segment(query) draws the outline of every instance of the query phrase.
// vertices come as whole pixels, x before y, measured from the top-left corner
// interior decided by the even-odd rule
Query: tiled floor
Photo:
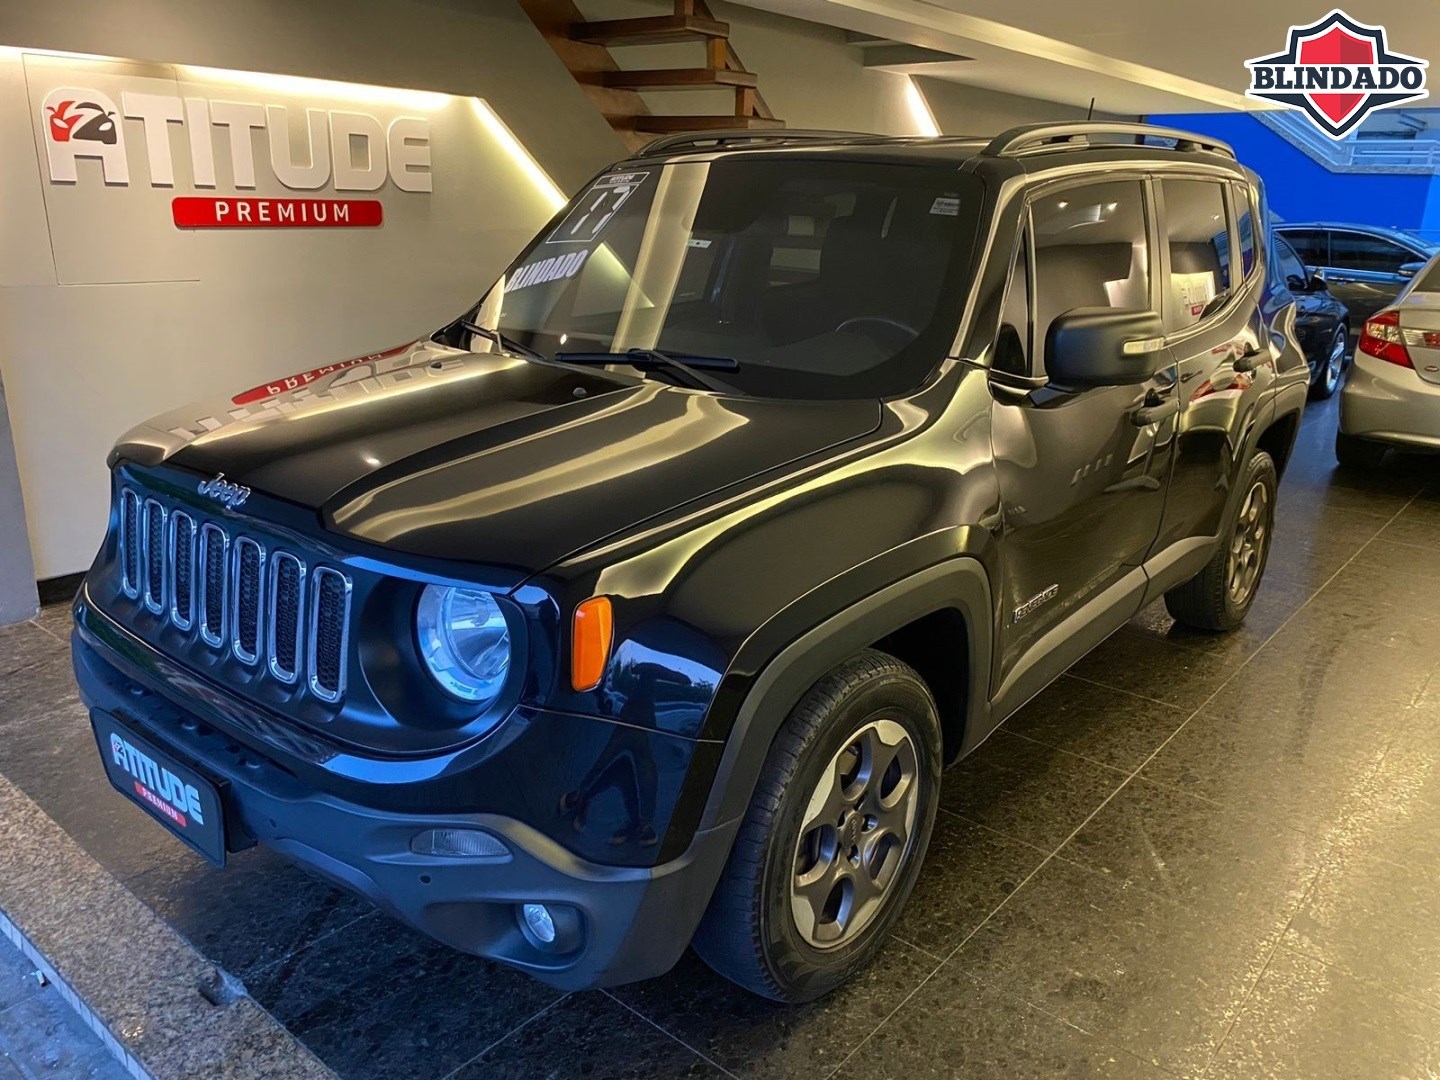
[[[98,1036],[89,1030],[53,987],[40,985],[32,976],[33,967],[7,939],[0,935],[0,1080],[45,1080],[52,1077],[67,1080],[123,1080],[130,1075],[113,1058]]]
[[[253,995],[344,1077],[864,1076],[1305,1078],[1428,1077],[1440,1074],[1440,689],[1440,461],[1401,461],[1372,476],[1336,473],[1331,452],[1335,407],[1312,406],[1284,486],[1271,568],[1247,627],[1218,638],[1174,628],[1161,605],[1146,610],[1021,713],[945,780],[943,811],[924,874],[891,946],[860,980],[820,1004],[780,1009],[728,986],[691,956],[662,979],[609,992],[562,995],[509,970],[445,950],[260,851],[238,857],[224,874],[209,870],[107,789],[68,673],[63,609],[0,634],[0,769],[201,949],[242,979]]]

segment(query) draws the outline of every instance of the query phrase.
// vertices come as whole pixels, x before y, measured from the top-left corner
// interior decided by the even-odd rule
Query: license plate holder
[[[224,814],[218,786],[108,713],[97,710],[92,713],[92,722],[107,777],[116,789],[217,867],[224,867],[226,852]]]

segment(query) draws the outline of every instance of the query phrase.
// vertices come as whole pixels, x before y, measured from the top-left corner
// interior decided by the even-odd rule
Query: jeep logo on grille
[[[214,478],[201,482],[196,489],[198,493],[219,503],[230,509],[237,509],[250,497],[251,489],[247,486],[237,484],[224,480],[224,474],[220,473]]]

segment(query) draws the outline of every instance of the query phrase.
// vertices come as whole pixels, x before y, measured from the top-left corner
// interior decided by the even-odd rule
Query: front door
[[[1426,257],[1389,240],[1368,234],[1336,229],[1329,233],[1329,259],[1325,271],[1325,279],[1331,293],[1349,308],[1352,336],[1357,336],[1364,324],[1378,312],[1392,304],[1409,279],[1400,273],[1402,266],[1425,261]]]
[[[1172,398],[1176,374],[1168,367],[1142,385],[1069,390],[1054,387],[1045,377],[1044,344],[1053,319],[1076,308],[1110,307],[1121,310],[1154,310],[1152,218],[1143,178],[1044,187],[1030,202],[1030,224],[1012,272],[992,375],[994,452],[1002,500],[1002,601],[997,706],[1003,711],[1022,702],[1090,646],[1124,622],[1138,607],[1145,579],[1139,569],[1155,541],[1164,505],[1174,419],[1145,423],[1146,411]]]

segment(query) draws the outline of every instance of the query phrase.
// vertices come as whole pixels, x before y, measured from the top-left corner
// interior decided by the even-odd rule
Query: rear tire
[[[1361,469],[1375,469],[1382,465],[1389,449],[1386,445],[1343,433],[1337,431],[1335,447],[1335,452],[1338,463],[1343,467]]]
[[[1164,594],[1168,611],[1176,621],[1197,629],[1219,632],[1230,631],[1242,625],[1263,577],[1273,531],[1278,479],[1271,455],[1260,450],[1250,459],[1237,486],[1240,495],[1222,531],[1221,541],[1209,563],[1196,577]]]
[[[692,943],[697,953],[720,975],[761,996],[787,1003],[811,1001],[838,987],[873,959],[900,913],[918,875],[936,814],[942,762],[941,733],[935,702],[922,678],[894,656],[866,649],[837,666],[808,692],[777,732],[727,865]]]
[[[1323,400],[1331,398],[1340,385],[1346,366],[1346,354],[1348,346],[1348,331],[1345,325],[1340,324],[1327,347],[1324,366],[1314,384],[1310,387],[1309,396],[1311,400]]]

